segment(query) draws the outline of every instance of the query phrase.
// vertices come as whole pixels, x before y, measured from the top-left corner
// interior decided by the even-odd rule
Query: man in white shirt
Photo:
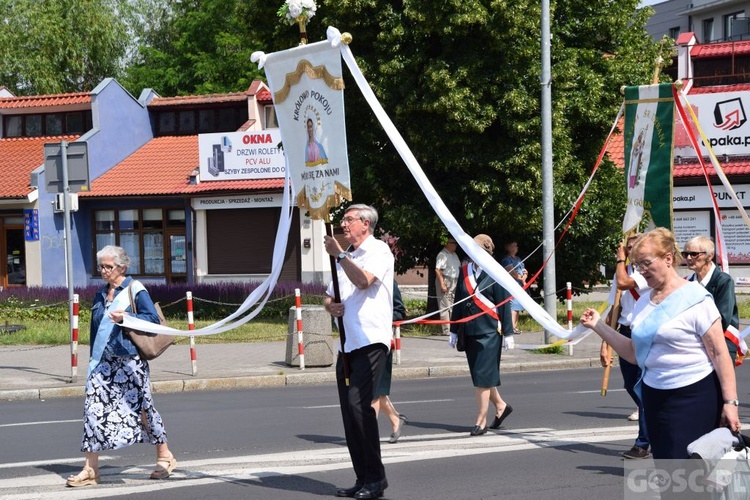
[[[393,302],[394,258],[387,244],[372,236],[379,217],[374,207],[358,204],[349,206],[341,222],[345,239],[351,244],[346,252],[334,237],[325,236],[324,240],[326,252],[338,260],[337,271],[341,302],[334,302],[333,283],[329,284],[324,306],[331,315],[343,320],[345,339],[343,349],[346,354],[339,353],[336,370],[339,397],[347,444],[356,476],[354,487],[337,489],[336,496],[364,499],[381,497],[388,486],[381,457],[377,418],[372,402],[390,349]],[[349,383],[347,386],[344,372],[344,354],[349,365]]]
[[[436,290],[438,301],[438,306],[441,311],[440,316],[441,320],[447,322],[442,325],[442,333],[445,337],[450,335],[450,325],[448,322],[450,319],[457,281],[461,265],[460,261],[456,253],[457,241],[450,236],[443,249],[437,255],[435,268],[436,278]]]

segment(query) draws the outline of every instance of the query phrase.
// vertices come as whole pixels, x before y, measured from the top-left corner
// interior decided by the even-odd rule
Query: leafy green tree
[[[229,0],[184,0],[178,4],[161,0],[138,0],[149,4],[144,7],[157,12],[160,17],[159,22],[150,26],[144,25],[141,34],[142,40],[123,81],[126,88],[135,93],[146,87],[153,88],[162,95],[176,95],[233,92],[246,90],[254,78],[260,78],[264,75],[250,59],[252,52],[259,50],[268,50],[255,34],[256,26],[264,29],[277,25],[275,14],[278,5],[269,2]],[[272,39],[272,31],[268,31],[266,38]]]
[[[129,41],[127,30],[122,14],[128,9],[127,3],[114,0],[0,0],[0,59],[0,83],[18,95],[42,94],[91,90],[106,77],[115,77],[119,75]]]

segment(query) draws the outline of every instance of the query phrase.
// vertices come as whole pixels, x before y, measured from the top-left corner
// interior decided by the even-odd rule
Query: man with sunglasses
[[[372,404],[391,344],[393,305],[394,258],[388,245],[373,235],[378,219],[378,212],[369,205],[357,204],[348,207],[341,221],[344,237],[350,245],[346,252],[334,237],[324,236],[325,251],[336,258],[341,302],[334,302],[333,281],[328,286],[324,307],[334,317],[342,317],[346,341],[343,349],[347,356],[349,369],[349,381],[345,379],[342,353],[338,357],[336,369],[337,384],[346,441],[356,476],[354,487],[337,489],[336,496],[360,499],[380,498],[388,486],[382,461],[377,416]]]
[[[740,342],[739,335],[739,316],[735,293],[734,282],[730,275],[720,270],[713,262],[715,251],[715,246],[712,240],[705,236],[696,236],[687,242],[682,253],[688,268],[694,273],[686,278],[691,281],[697,281],[712,295],[715,303],[721,315],[722,327],[732,361],[736,366],[743,362],[737,360],[738,346]]]
[[[609,303],[612,307],[606,320],[607,324],[611,324],[611,317],[613,313],[617,289],[621,290],[620,305],[620,312],[617,324],[619,333],[629,338],[631,334],[630,326],[633,318],[634,307],[640,295],[649,290],[646,280],[632,265],[627,263],[631,249],[641,234],[635,233],[627,238],[626,242],[618,247],[616,260],[615,275],[609,298]],[[621,373],[623,377],[624,387],[638,407],[627,419],[631,421],[639,421],[639,431],[633,447],[622,454],[625,459],[644,459],[650,456],[649,449],[650,445],[646,429],[645,418],[641,401],[635,391],[635,386],[641,376],[641,371],[637,364],[632,364],[620,357],[619,364]],[[612,362],[607,343],[602,342],[600,355],[602,366],[606,367]]]

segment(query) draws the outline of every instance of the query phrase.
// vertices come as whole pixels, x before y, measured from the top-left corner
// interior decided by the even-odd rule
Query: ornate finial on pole
[[[652,84],[659,84],[659,76],[661,71],[665,65],[665,61],[662,55],[664,51],[665,44],[671,39],[665,35],[659,42],[659,47],[657,56],[654,62],[654,72],[652,80]],[[672,51],[670,47],[670,53]]]
[[[345,32],[341,34],[341,40],[344,44],[348,45],[352,42],[353,38],[351,34],[347,32]]]
[[[277,13],[281,19],[291,25],[298,24],[300,32],[300,45],[307,45],[307,36],[306,25],[309,19],[315,15],[317,8],[314,0],[286,0]]]

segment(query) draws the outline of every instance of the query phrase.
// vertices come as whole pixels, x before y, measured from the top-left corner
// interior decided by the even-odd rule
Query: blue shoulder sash
[[[657,331],[661,325],[711,296],[702,286],[694,282],[688,282],[673,292],[659,304],[641,321],[632,329],[632,336],[637,364],[641,370],[641,376],[635,387],[636,394],[641,398],[642,381],[646,371],[645,364]]]

